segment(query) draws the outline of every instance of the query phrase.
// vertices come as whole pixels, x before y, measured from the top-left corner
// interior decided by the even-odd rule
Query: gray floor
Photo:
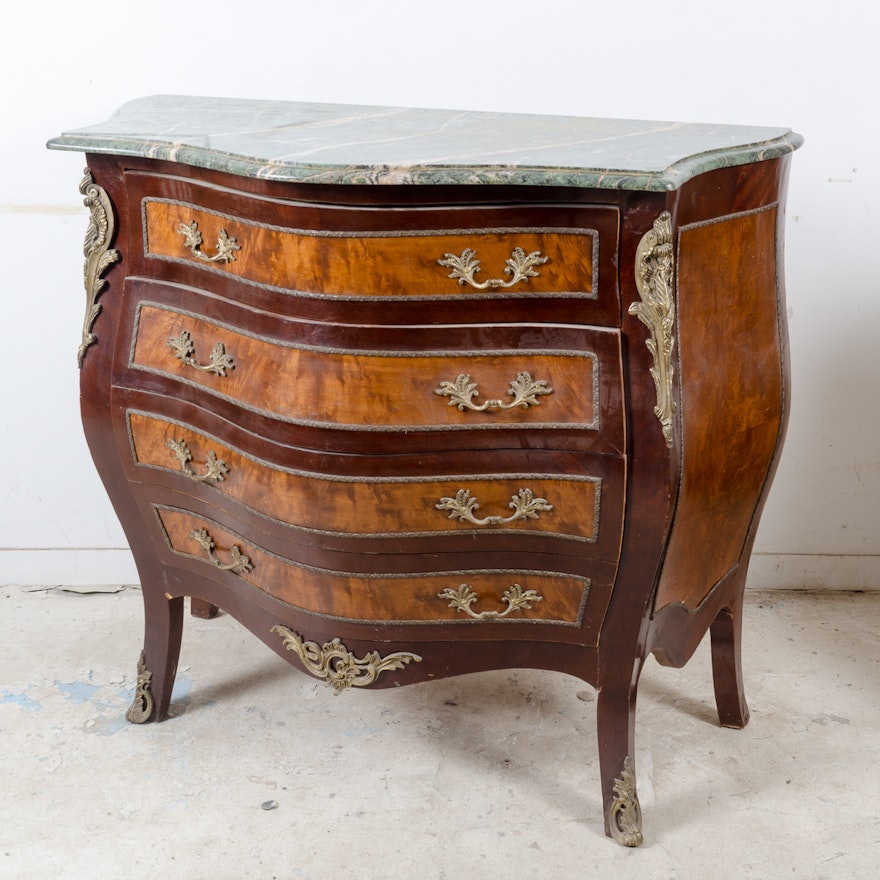
[[[228,616],[209,621],[187,619],[173,718],[160,725],[129,726],[122,718],[131,696],[141,632],[140,593],[135,589],[102,595],[0,588],[0,779],[0,878],[32,878],[267,878],[451,880],[455,878],[714,878],[875,878],[880,875],[880,803],[877,731],[880,727],[880,594],[750,593],[746,614],[746,680],[753,721],[744,732],[721,729],[715,718],[706,644],[685,670],[669,670],[650,662],[641,681],[636,761],[646,843],[638,850],[625,850],[602,836],[593,694],[581,683],[564,675],[525,671],[490,673],[394,690],[348,692],[340,697],[276,657]]]

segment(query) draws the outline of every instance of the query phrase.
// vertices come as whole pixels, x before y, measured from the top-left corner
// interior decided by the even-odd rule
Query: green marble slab
[[[48,148],[169,160],[253,178],[328,184],[482,184],[537,185],[654,191],[675,190],[691,177],[715,169],[779,157],[800,147],[803,138],[787,129],[779,128],[572,117],[159,95],[128,102],[106,122],[68,132],[49,141]]]

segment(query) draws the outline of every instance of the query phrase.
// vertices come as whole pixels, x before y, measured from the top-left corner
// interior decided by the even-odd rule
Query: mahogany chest
[[[131,722],[161,721],[167,713],[180,646],[185,596],[201,617],[225,610],[286,659],[335,688],[393,686],[493,668],[528,667],[566,672],[596,685],[600,767],[607,834],[631,847],[642,840],[634,761],[634,715],[639,672],[651,652],[664,664],[684,665],[709,629],[720,723],[740,728],[748,719],[740,668],[741,608],[749,553],[783,440],[789,398],[782,272],[783,204],[789,155],[801,142],[788,130],[155,96],[128,104],[106,123],[57,137],[48,146],[87,152],[88,167],[80,188],[91,215],[85,247],[86,310],[80,352],[83,426],[97,467],[124,528],[140,572],[147,622]]]

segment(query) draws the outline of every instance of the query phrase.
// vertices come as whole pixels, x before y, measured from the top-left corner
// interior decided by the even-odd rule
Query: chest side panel
[[[678,322],[682,463],[680,495],[657,599],[657,607],[679,602],[693,609],[738,562],[780,437],[783,398],[780,326],[777,310],[777,205],[682,228],[678,244]]]

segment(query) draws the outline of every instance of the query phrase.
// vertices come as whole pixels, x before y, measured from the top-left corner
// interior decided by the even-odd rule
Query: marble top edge
[[[478,184],[543,185],[660,191],[676,189],[687,180],[709,170],[778,157],[797,149],[804,139],[787,129],[779,128],[524,114],[170,96],[158,95],[129,102],[104,123],[68,132],[49,141],[48,148],[161,159],[257,178],[323,184]]]

